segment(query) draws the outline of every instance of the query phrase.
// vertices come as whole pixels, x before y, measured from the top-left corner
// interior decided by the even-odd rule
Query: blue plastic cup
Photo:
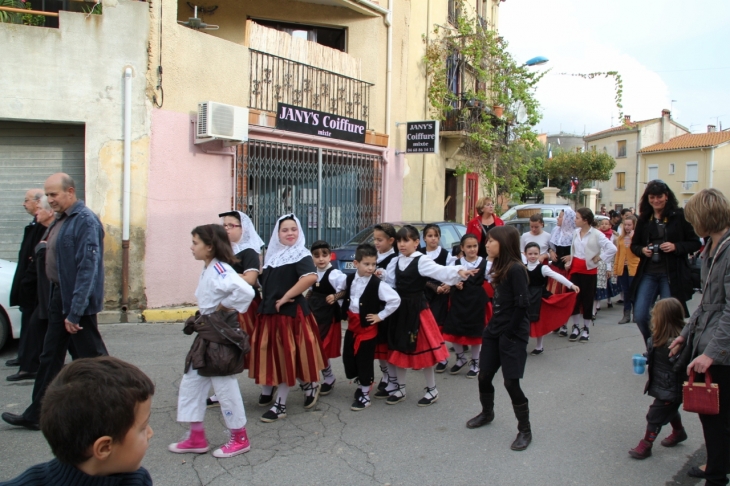
[[[640,354],[634,354],[632,358],[633,366],[633,370],[636,375],[643,375],[645,372],[647,359],[644,355]]]

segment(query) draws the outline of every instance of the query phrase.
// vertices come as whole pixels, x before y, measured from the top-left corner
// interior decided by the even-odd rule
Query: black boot
[[[511,445],[511,449],[517,451],[521,451],[526,449],[532,440],[532,437],[529,419],[529,408],[528,406],[529,402],[525,402],[524,404],[518,405],[512,405],[518,422],[518,434],[515,440]]]
[[[468,421],[466,425],[469,429],[477,428],[492,422],[494,419],[494,393],[480,393],[479,396],[480,402],[482,406],[482,411],[476,416]]]

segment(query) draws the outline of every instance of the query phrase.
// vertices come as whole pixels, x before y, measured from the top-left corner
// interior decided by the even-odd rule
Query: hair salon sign
[[[275,128],[295,132],[361,143],[365,143],[366,122],[354,119],[295,106],[278,102]]]
[[[437,153],[439,150],[439,122],[435,120],[428,120],[426,121],[421,121],[407,122],[406,145],[406,153]]]

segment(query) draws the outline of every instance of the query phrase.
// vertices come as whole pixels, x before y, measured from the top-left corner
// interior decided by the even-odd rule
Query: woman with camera
[[[649,326],[650,312],[658,296],[662,298],[675,297],[683,304],[685,315],[689,315],[686,303],[692,296],[693,289],[688,255],[699,250],[701,243],[691,224],[686,221],[683,210],[679,208],[677,198],[665,182],[659,180],[653,180],[648,183],[645,191],[640,200],[638,223],[631,242],[631,251],[641,259],[629,293],[633,296],[634,308],[634,318],[645,341],[652,335]]]

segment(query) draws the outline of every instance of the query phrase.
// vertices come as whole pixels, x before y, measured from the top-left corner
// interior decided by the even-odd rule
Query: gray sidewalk
[[[167,445],[179,439],[186,429],[175,421],[177,392],[186,353],[193,339],[181,332],[182,324],[113,324],[100,327],[111,354],[140,366],[157,384],[151,423],[155,433],[143,464],[149,469],[156,485],[403,484],[504,485],[523,484],[546,485],[578,485],[697,484],[701,481],[686,477],[688,467],[704,463],[704,442],[698,416],[682,413],[689,439],[672,450],[659,445],[659,440],[670,433],[669,425],[660,433],[651,458],[638,462],[626,454],[644,436],[646,412],[652,399],[642,394],[646,377],[632,375],[631,356],[644,348],[636,324],[616,325],[621,316],[620,305],[605,310],[605,302],[587,344],[571,343],[554,335],[546,336],[544,355],[528,358],[523,388],[530,401],[534,441],[524,453],[508,449],[516,434],[516,423],[507,394],[497,376],[496,420],[477,431],[465,429],[465,422],[479,411],[477,381],[465,379],[466,367],[459,376],[436,375],[441,399],[428,409],[415,406],[425,385],[421,372],[408,371],[407,400],[392,407],[377,399],[370,408],[358,413],[349,410],[355,387],[345,379],[339,358],[332,363],[338,380],[332,395],[321,397],[314,410],[304,411],[302,393],[293,389],[288,401],[288,418],[268,425],[258,419],[265,410],[256,406],[259,388],[243,374],[239,380],[249,420],[247,427],[252,446],[250,453],[228,459],[216,459],[209,455],[178,455],[167,452]],[[13,428],[0,421],[0,481],[10,479],[32,465],[52,458],[42,433]],[[8,383],[4,378],[16,370],[0,366],[0,410],[20,413],[29,402],[33,382]],[[211,408],[206,417],[207,434],[213,446],[226,442],[225,428],[218,408]],[[3,363],[15,354],[16,347],[10,345],[0,356]]]

